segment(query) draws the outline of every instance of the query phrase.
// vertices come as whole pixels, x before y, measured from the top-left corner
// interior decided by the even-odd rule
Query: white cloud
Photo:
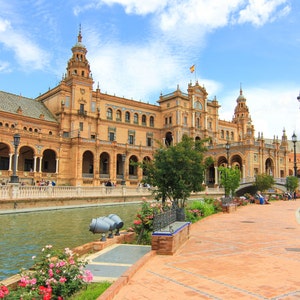
[[[10,64],[9,63],[4,61],[0,61],[0,72],[5,73],[3,72],[7,73],[11,71],[10,66]]]
[[[300,126],[298,125],[299,113],[299,104],[297,100],[298,87],[290,85],[286,83],[282,83],[277,85],[269,85],[262,88],[256,87],[248,87],[242,91],[247,100],[247,105],[252,119],[252,123],[255,127],[255,135],[257,136],[258,132],[262,132],[265,138],[273,138],[275,134],[280,140],[284,129],[294,130],[299,137],[300,135]],[[239,94],[235,91],[233,91],[219,101],[222,106],[220,109],[220,118],[230,121],[234,113],[234,109],[236,105],[236,100]],[[294,132],[288,131],[286,133],[289,139]]]
[[[153,102],[159,98],[159,93],[156,95],[151,95],[154,91],[156,92],[162,88],[172,87],[176,88],[175,81],[179,82],[181,78],[173,78],[176,71],[180,66],[175,57],[169,54],[169,50],[161,44],[154,42],[152,44],[124,46],[116,43],[98,46],[93,45],[94,50],[89,46],[90,51],[89,60],[92,66],[92,70],[94,81],[99,82],[101,90],[110,94],[117,93],[118,96],[131,97],[137,100],[149,101]],[[149,96],[146,100],[145,95]]]
[[[214,30],[233,24],[251,23],[253,25],[260,26],[268,22],[272,22],[277,18],[287,15],[290,11],[289,0],[228,0],[224,1],[218,0],[153,0],[149,1],[133,0],[94,0],[85,5],[81,4],[76,6],[73,11],[77,17],[83,11],[100,9],[103,5],[112,6],[117,4],[123,6],[124,10],[127,14],[146,15],[151,14],[154,34],[160,33],[164,35],[162,38],[174,44],[187,43],[187,45],[203,44],[206,34]]]
[[[133,0],[97,0],[93,1],[90,1],[88,4],[84,5],[81,4],[74,7],[73,11],[76,16],[85,11],[93,9],[98,9],[105,5],[112,6],[116,4],[123,6],[126,13],[129,14],[145,15],[149,14],[154,13],[161,10],[168,4],[169,0],[153,0],[149,1]]]
[[[290,9],[287,0],[272,0],[274,1],[266,0],[250,0],[247,6],[242,10],[239,13],[238,23],[244,23],[248,22],[253,24],[257,26],[261,26],[268,22],[273,21],[277,17],[281,17],[289,13]]]
[[[0,42],[8,49],[13,51],[17,60],[21,66],[25,67],[29,67],[32,69],[43,69],[48,63],[49,55],[44,51],[37,45],[26,36],[26,33],[19,31],[15,30],[11,25],[10,20],[0,19]]]
[[[145,15],[151,13],[153,13],[159,11],[165,7],[170,1],[166,0],[153,0],[149,1],[133,0],[102,0],[102,2],[108,5],[117,4],[124,6],[126,13],[130,14],[132,13],[140,15]]]

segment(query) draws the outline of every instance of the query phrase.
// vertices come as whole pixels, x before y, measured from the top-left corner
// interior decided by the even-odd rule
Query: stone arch
[[[265,173],[269,175],[274,176],[274,163],[273,159],[269,158],[268,157],[265,161]]]
[[[0,143],[0,170],[9,170],[9,160],[10,146],[5,143]]]
[[[54,173],[57,171],[56,168],[56,153],[54,150],[50,149],[46,149],[43,153],[42,162],[42,172],[53,173]]]
[[[165,136],[165,145],[168,146],[172,145],[173,141],[173,139],[172,132],[167,132]]]
[[[100,168],[99,166],[100,172],[100,177],[103,178],[110,178],[110,155],[106,152],[102,152],[100,155]]]
[[[27,171],[29,172],[33,170],[34,168],[34,149],[28,146],[21,146],[19,149],[18,167],[16,168],[20,171]]]
[[[151,158],[149,156],[145,156],[143,159],[143,162],[146,163],[151,161]],[[147,170],[144,166],[143,169],[143,177],[147,176]]]
[[[88,150],[84,152],[82,156],[82,177],[93,177],[94,171],[94,154],[90,151]]]
[[[137,163],[138,161],[138,159],[136,155],[131,155],[129,158],[129,169],[128,167],[129,173],[129,177],[132,179],[137,179],[138,171],[138,166],[131,164],[133,163]]]

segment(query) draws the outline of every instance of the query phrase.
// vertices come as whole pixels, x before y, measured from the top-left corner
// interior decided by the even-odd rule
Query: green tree
[[[165,147],[161,146],[154,154],[154,157],[152,161],[147,161],[140,164],[140,167],[145,168],[147,176],[146,180],[150,185],[155,187],[154,192],[155,198],[158,200],[162,199],[163,204],[167,198],[171,200],[174,205],[178,207],[184,207],[186,202],[192,191],[200,191],[204,189],[202,184],[204,177],[204,172],[206,165],[211,162],[211,158],[204,161],[204,153],[206,149],[204,146],[204,140],[195,141],[191,138],[185,135],[184,135],[181,142],[173,146]]]
[[[256,189],[263,192],[264,191],[270,188],[274,185],[274,178],[270,175],[263,173],[265,174],[260,174],[256,176],[254,186],[255,184]]]
[[[286,187],[288,191],[295,191],[298,187],[298,178],[294,176],[288,176],[286,179]]]
[[[239,187],[240,183],[240,170],[237,168],[219,167],[220,175],[220,182],[223,187],[224,187],[225,191],[225,196],[230,196],[234,195],[237,188]]]

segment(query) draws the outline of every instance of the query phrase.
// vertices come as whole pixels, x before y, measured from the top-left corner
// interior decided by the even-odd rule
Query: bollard
[[[101,237],[100,241],[104,241],[106,240],[105,235],[105,233],[109,231],[110,227],[110,225],[101,218],[96,218],[98,219],[93,218],[90,224],[90,229],[88,230],[95,234],[96,233],[101,233],[102,235],[102,239]]]
[[[116,223],[116,230],[117,228],[115,235],[118,236],[120,235],[119,230],[123,227],[124,223],[123,222],[119,216],[115,214],[111,214],[107,216],[109,217],[107,218],[110,218],[112,220]]]

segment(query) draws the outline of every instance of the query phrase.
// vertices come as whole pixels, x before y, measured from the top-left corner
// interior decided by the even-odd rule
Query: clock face
[[[202,110],[202,105],[199,101],[195,101],[194,106],[195,110],[196,109]]]

